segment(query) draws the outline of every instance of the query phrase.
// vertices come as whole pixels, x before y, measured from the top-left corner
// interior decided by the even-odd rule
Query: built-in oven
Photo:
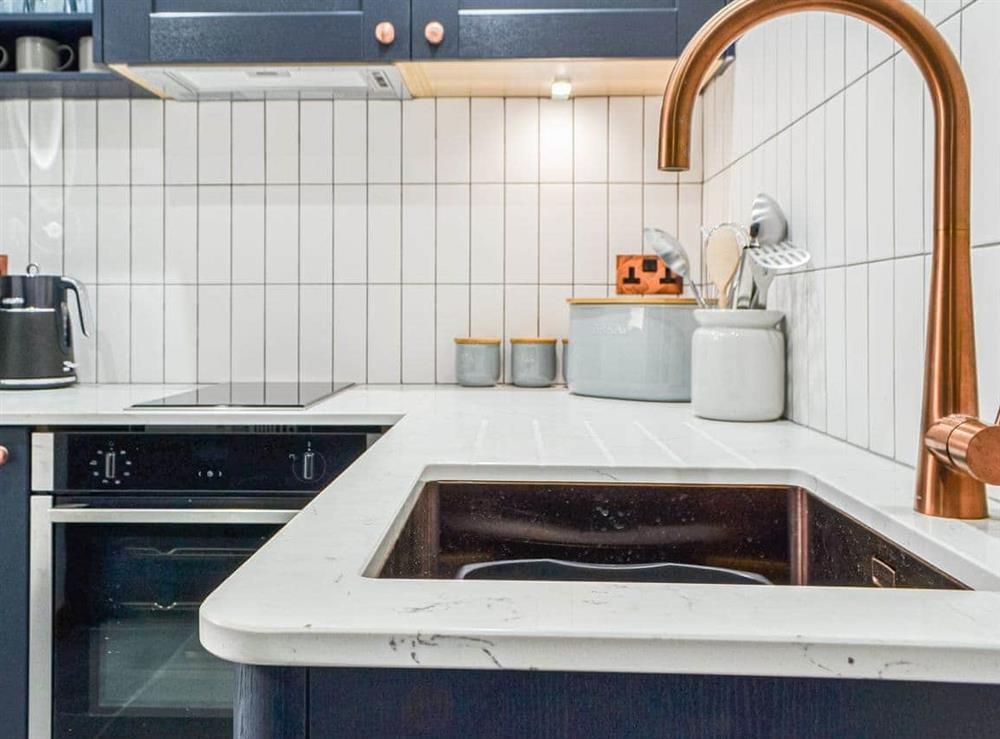
[[[354,427],[293,429],[180,429],[74,430],[32,435],[31,608],[29,679],[29,735],[33,737],[97,737],[115,739],[232,737],[233,666],[204,651],[198,639],[198,610],[202,601],[377,438],[378,429]]]

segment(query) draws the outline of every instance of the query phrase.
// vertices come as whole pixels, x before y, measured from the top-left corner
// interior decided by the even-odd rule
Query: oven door
[[[192,738],[232,737],[233,666],[209,654],[199,643],[198,614],[200,603],[294,515],[296,510],[152,509],[106,509],[61,507],[48,496],[36,496],[32,501],[47,532],[36,530],[34,562],[49,564],[33,573],[33,593],[50,594],[47,608],[42,597],[33,600],[32,624],[48,624],[49,633],[32,634],[32,685],[48,685],[49,696],[37,695],[37,712],[51,711],[38,724],[32,718],[32,736],[124,738],[179,736]]]

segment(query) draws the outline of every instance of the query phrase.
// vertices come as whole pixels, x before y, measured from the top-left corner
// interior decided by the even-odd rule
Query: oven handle
[[[301,510],[271,509],[170,509],[91,508],[51,507],[48,512],[48,520],[54,523],[104,523],[115,524],[119,523],[152,524],[283,524],[288,522]]]

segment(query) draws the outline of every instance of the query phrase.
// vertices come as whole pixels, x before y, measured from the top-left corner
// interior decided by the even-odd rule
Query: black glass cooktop
[[[153,409],[202,408],[208,407],[269,408],[305,408],[352,385],[345,382],[267,382],[263,383],[223,383],[204,386],[157,399],[134,404],[130,408]]]

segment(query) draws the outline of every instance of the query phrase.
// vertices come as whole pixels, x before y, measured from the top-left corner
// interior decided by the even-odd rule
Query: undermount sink
[[[374,570],[378,578],[452,579],[467,565],[508,560],[546,559],[603,565],[634,565],[663,562],[735,570],[762,576],[775,585],[965,589],[963,584],[801,488],[784,486],[474,481],[435,481],[425,483],[399,532]]]

